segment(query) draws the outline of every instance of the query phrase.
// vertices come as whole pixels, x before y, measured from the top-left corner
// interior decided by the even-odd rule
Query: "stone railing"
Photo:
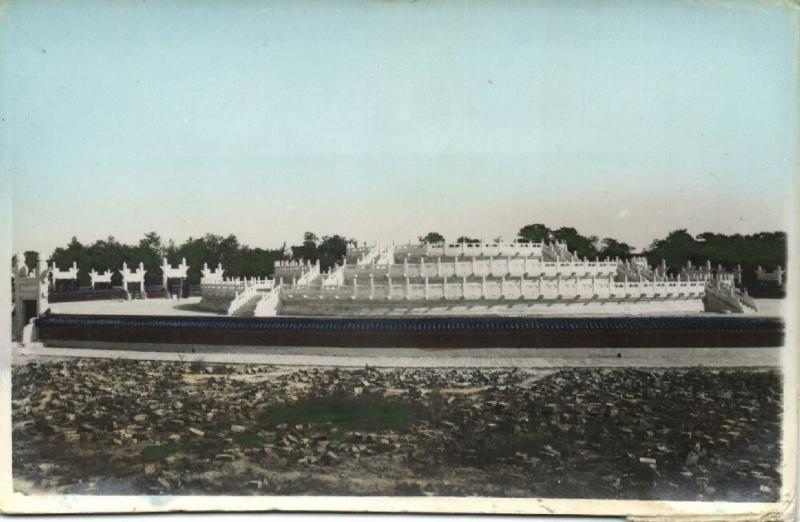
[[[377,280],[373,276],[367,284],[358,281],[353,285],[331,288],[284,286],[281,293],[285,298],[296,299],[407,300],[467,300],[486,299],[490,300],[539,299],[658,299],[703,298],[707,282],[698,280],[690,281],[670,280],[666,281],[618,282],[611,277],[558,277],[553,277],[484,279],[479,281],[469,280],[465,277],[455,281],[444,278],[442,282],[432,283],[425,279],[422,283],[414,282],[409,278],[399,281],[388,277]]]
[[[226,311],[227,315],[232,315],[243,305],[258,295],[258,292],[253,288],[248,288],[241,292],[235,294],[234,298],[229,303]]]
[[[564,262],[578,260],[578,256],[570,251],[565,243],[553,242],[555,243],[545,243],[542,247],[542,258],[549,261],[560,261]]]
[[[427,249],[430,246],[426,243],[412,243],[410,242],[406,244],[396,245],[393,247],[396,255],[401,256],[422,256],[426,255]]]
[[[217,298],[232,297],[246,289],[246,284],[244,281],[232,280],[217,282],[211,283],[201,282],[201,296],[204,298],[212,297]]]
[[[780,265],[772,272],[764,270],[761,266],[758,266],[756,272],[756,277],[757,281],[770,282],[774,282],[779,285],[783,285],[785,274],[785,269],[784,271]]]
[[[393,265],[395,262],[395,249],[393,245],[384,248],[379,254],[375,261],[375,265]]]
[[[723,285],[734,287],[736,280],[736,273],[718,273],[712,278],[716,281]]]
[[[274,280],[266,278],[233,278],[211,283],[201,282],[201,299],[199,306],[210,311],[223,312],[227,313],[230,309],[233,303],[243,294],[248,293],[252,294],[258,292],[271,290],[275,284]]]
[[[295,284],[299,286],[307,286],[311,284],[315,279],[321,275],[320,264],[318,260],[317,263],[311,266],[311,268],[303,274],[300,278],[296,280]]]
[[[286,280],[290,280],[293,278],[298,278],[307,272],[314,266],[307,261],[303,262],[297,261],[288,261],[284,260],[282,261],[276,261],[274,265],[274,272],[273,276],[276,280],[282,278]]]
[[[349,243],[346,246],[346,256],[355,256],[359,257],[369,252],[373,247],[365,245],[366,243],[362,245],[356,245]]]
[[[262,296],[255,307],[254,314],[255,317],[272,317],[278,315],[280,309],[281,299],[280,285],[278,285],[269,292]]]
[[[662,278],[666,275],[666,271],[660,272],[652,269],[646,262],[646,260],[642,261],[645,258],[639,258],[635,261],[633,260],[617,261],[617,265],[618,273],[620,278],[626,277],[630,280],[642,281],[655,280]]]
[[[363,279],[371,274],[375,277],[383,277],[387,275],[394,277],[409,277],[413,278],[426,277],[432,278],[451,277],[509,276],[513,277],[530,276],[583,275],[605,276],[617,274],[618,262],[613,260],[595,261],[545,261],[535,258],[507,257],[492,258],[444,261],[439,257],[434,261],[421,260],[417,263],[411,263],[406,259],[402,262],[391,266],[383,265],[361,266],[344,266],[348,283],[354,276]]]
[[[737,282],[741,284],[741,267],[737,266],[733,271],[726,270],[720,263],[715,269],[709,260],[705,264],[694,266],[691,261],[687,261],[686,265],[682,267],[680,272],[681,276],[719,281],[724,284],[730,286],[734,286]]]
[[[328,273],[323,276],[322,281],[322,286],[329,287],[337,287],[342,286],[345,282],[345,277],[346,271],[343,265],[335,265]]]
[[[242,292],[236,294],[232,301],[230,303],[227,310],[227,315],[234,315],[239,308],[258,296],[259,292],[258,288],[254,285],[246,287]]]
[[[542,253],[542,243],[519,242],[486,242],[464,243],[446,243],[424,243],[401,245],[394,246],[394,250],[397,255],[403,256],[407,255],[414,256],[437,257],[472,257],[507,256],[540,257]]]
[[[742,302],[736,289],[732,287],[719,284],[719,282],[711,282],[707,285],[706,300],[706,307],[707,311],[722,313],[726,312],[741,313],[744,311]]]
[[[377,260],[381,253],[380,249],[376,246],[374,246],[365,254],[360,257],[357,262],[357,265],[362,266],[368,266],[373,264]]]
[[[201,295],[216,296],[233,295],[241,292],[250,287],[255,287],[260,290],[271,289],[274,285],[274,280],[264,277],[262,278],[255,277],[251,278],[237,278],[225,279],[218,282],[201,282]]]

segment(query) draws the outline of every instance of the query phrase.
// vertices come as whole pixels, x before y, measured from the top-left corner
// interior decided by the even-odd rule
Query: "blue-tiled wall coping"
[[[174,329],[220,329],[254,331],[301,331],[354,332],[358,331],[379,332],[463,331],[628,331],[701,330],[756,331],[783,331],[783,322],[776,318],[730,316],[596,317],[436,317],[394,318],[322,318],[283,317],[265,318],[146,316],[121,316],[51,314],[37,318],[36,323],[41,329],[49,326],[93,328],[91,327]]]

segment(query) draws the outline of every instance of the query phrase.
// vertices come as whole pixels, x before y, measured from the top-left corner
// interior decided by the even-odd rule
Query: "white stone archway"
[[[130,270],[127,265],[127,263],[123,263],[122,269],[120,272],[122,276],[123,288],[130,300],[130,284],[138,284],[139,288],[139,294],[143,299],[147,298],[145,287],[145,278],[146,270],[144,270],[144,264],[140,261],[138,270]]]
[[[13,266],[14,284],[14,305],[13,336],[20,339],[25,328],[32,319],[44,313],[49,305],[49,281],[50,271],[42,258],[35,270],[30,271],[24,263]]]
[[[112,281],[112,270],[107,270],[103,272],[97,272],[94,268],[90,271],[91,287],[93,289],[95,289],[97,284],[107,284],[111,289]]]
[[[178,299],[182,297],[181,294],[183,291],[184,282],[187,278],[189,266],[186,263],[185,258],[182,258],[181,264],[176,267],[171,266],[167,261],[166,257],[162,257],[162,281],[163,287],[168,297],[172,297],[170,293],[169,285],[169,281],[176,279],[180,281],[180,290],[177,295]]]
[[[203,268],[201,271],[202,277],[201,284],[206,283],[217,283],[223,281],[224,270],[220,262],[215,269],[209,269],[208,264],[204,262]]]
[[[50,275],[52,280],[51,285],[53,291],[59,290],[58,285],[58,281],[73,281],[75,282],[74,286],[77,287],[78,283],[78,269],[77,262],[73,262],[72,266],[66,270],[61,270],[56,266],[55,262],[52,262],[49,269]]]

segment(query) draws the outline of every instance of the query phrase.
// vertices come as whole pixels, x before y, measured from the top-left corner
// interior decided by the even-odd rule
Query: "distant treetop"
[[[428,232],[427,234],[418,238],[421,243],[426,243],[430,244],[441,243],[445,241],[445,237],[437,232]]]

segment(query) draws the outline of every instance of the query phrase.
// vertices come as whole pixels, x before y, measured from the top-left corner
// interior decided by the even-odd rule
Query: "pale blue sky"
[[[2,7],[0,22],[0,165],[13,181],[13,249],[51,250],[74,235],[85,242],[110,235],[134,243],[149,229],[178,240],[208,232],[236,234],[246,244],[268,247],[299,240],[304,230],[368,239],[408,240],[433,229],[450,236],[512,237],[521,225],[535,222],[576,227],[585,234],[616,237],[640,248],[674,228],[745,233],[786,228],[787,199],[798,163],[797,11],[769,2],[595,1],[246,1],[169,1],[9,0]]]

